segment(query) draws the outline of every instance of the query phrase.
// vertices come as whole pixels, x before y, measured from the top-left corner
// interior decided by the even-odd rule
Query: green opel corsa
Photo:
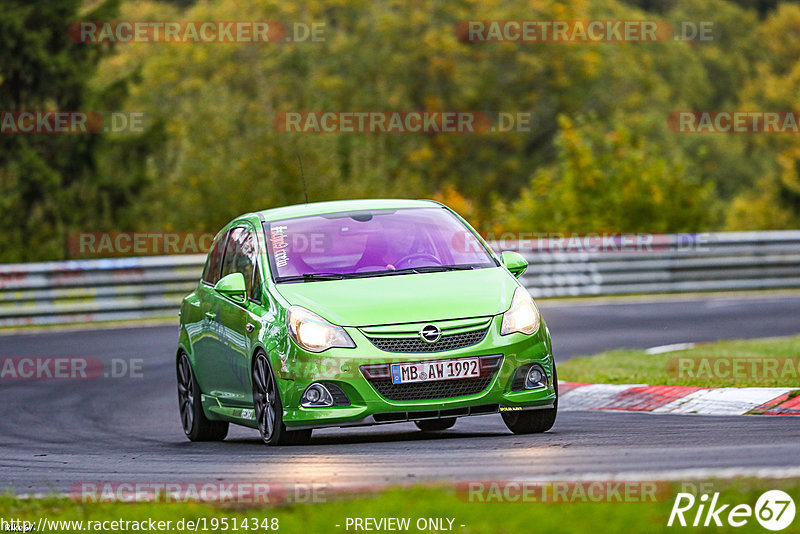
[[[231,422],[258,429],[264,442],[273,445],[306,442],[314,428],[368,425],[412,421],[423,431],[439,431],[452,427],[458,417],[499,413],[512,433],[524,434],[548,431],[555,422],[558,401],[557,377],[549,333],[531,296],[516,279],[528,268],[525,258],[511,251],[496,255],[466,221],[441,203],[417,200],[356,200],[305,204],[246,214],[230,222],[216,237],[197,288],[183,300],[176,362],[180,413],[184,432],[191,441],[224,440]]]

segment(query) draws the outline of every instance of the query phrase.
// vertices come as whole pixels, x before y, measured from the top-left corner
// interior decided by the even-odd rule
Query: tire
[[[253,366],[253,398],[255,415],[262,441],[268,445],[295,445],[307,443],[310,439],[312,433],[311,429],[292,431],[287,429],[282,420],[282,405],[276,379],[268,359],[264,351],[256,354]]]
[[[558,404],[558,386],[557,373],[554,361],[553,365],[554,375],[553,380],[556,397],[553,408],[548,409],[526,410],[511,412],[505,412],[501,414],[504,422],[509,429],[515,434],[527,434],[542,433],[551,429],[555,422],[557,414]]]
[[[196,442],[207,441],[223,441],[227,435],[229,428],[229,423],[220,421],[212,421],[207,418],[203,410],[201,400],[201,391],[189,359],[185,353],[181,353],[177,363],[177,374],[179,407],[182,425],[184,432],[190,441]]]
[[[442,418],[438,419],[415,421],[415,425],[423,432],[431,432],[442,431],[451,428],[456,422],[456,418]]]

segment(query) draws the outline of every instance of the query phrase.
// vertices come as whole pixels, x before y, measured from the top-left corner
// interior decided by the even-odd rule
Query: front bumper
[[[549,334],[543,321],[537,332],[531,335],[518,334],[500,336],[501,316],[493,317],[486,335],[477,345],[441,352],[413,353],[389,353],[376,348],[357,328],[345,328],[357,346],[353,349],[331,349],[319,354],[305,352],[289,341],[285,356],[272,362],[277,375],[284,409],[283,418],[285,424],[292,429],[367,425],[445,417],[456,417],[494,413],[507,409],[534,409],[551,407],[556,399],[553,377],[554,364]],[[413,400],[391,400],[379,394],[375,386],[365,377],[362,366],[405,362],[441,360],[481,356],[501,356],[502,360],[487,386],[475,393],[444,398]],[[350,405],[319,408],[305,408],[300,406],[300,400],[307,387],[314,382],[332,383],[339,387],[348,397]],[[535,390],[512,391],[512,380],[518,367],[533,362],[539,363],[544,369],[548,378],[546,386]]]

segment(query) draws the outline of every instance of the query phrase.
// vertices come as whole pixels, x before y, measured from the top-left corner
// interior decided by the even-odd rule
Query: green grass
[[[412,522],[408,532],[419,532],[414,525],[418,518],[454,518],[453,533],[506,533],[545,532],[549,534],[590,532],[594,534],[609,533],[643,533],[674,532],[676,528],[666,526],[679,485],[675,482],[654,502],[621,503],[617,502],[539,503],[535,502],[489,503],[469,502],[464,493],[457,493],[453,487],[432,487],[398,488],[350,499],[341,498],[318,504],[298,504],[273,508],[238,508],[196,504],[84,504],[58,498],[32,499],[0,498],[0,517],[25,519],[36,524],[42,515],[50,520],[140,520],[172,521],[172,532],[177,521],[205,518],[209,526],[212,518],[226,518],[239,524],[245,518],[278,518],[281,533],[356,532],[353,528],[345,529],[347,517],[410,517]],[[800,502],[800,479],[770,480],[740,479],[731,481],[712,481],[703,483],[703,493],[721,492],[719,503],[754,505],[759,495],[768,490],[781,489]],[[766,532],[752,517],[746,526],[736,532]],[[800,519],[795,519],[794,524],[782,532],[787,534],[800,532]],[[711,530],[729,531],[727,526]],[[209,531],[223,531],[219,527]],[[63,528],[60,532],[73,532]]]
[[[781,387],[800,387],[800,336],[754,340],[737,340],[698,345],[693,349],[661,354],[650,355],[641,350],[615,350],[588,357],[572,358],[558,366],[559,380],[579,382],[622,384],[641,383],[656,385],[673,385],[711,387],[753,387],[758,386]],[[764,376],[763,372],[750,373],[745,366],[744,376],[735,376],[731,368],[721,368],[722,372],[700,372],[700,360],[694,360],[692,369],[677,373],[681,363],[677,360],[685,358],[753,358],[758,359],[791,358],[789,372],[778,372],[776,376]],[[786,360],[778,360],[779,371],[785,369]]]

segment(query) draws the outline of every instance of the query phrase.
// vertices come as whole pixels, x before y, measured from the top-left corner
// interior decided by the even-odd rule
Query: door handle
[[[248,323],[247,322],[246,329],[248,333],[252,333],[254,331],[255,327],[256,326],[252,323]]]
[[[206,318],[211,320],[215,320],[216,318],[216,314],[213,312],[209,311],[205,313]]]

